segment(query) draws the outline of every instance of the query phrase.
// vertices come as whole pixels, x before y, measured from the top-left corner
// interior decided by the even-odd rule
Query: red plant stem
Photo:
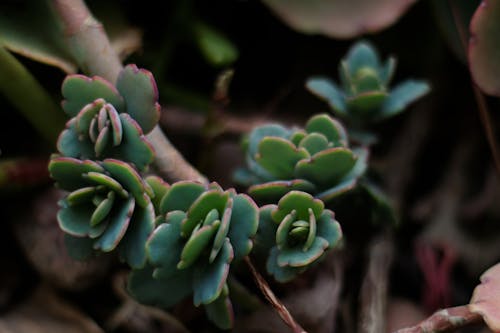
[[[68,45],[72,54],[80,67],[87,73],[93,75],[98,75],[114,83],[123,67],[117,55],[112,48],[108,38],[101,24],[91,14],[83,0],[52,0],[54,7],[65,29]],[[195,180],[206,184],[208,180],[190,164],[185,159],[169,141],[157,125],[148,136],[157,154],[155,161],[159,173],[170,181],[187,180]]]
[[[471,312],[467,304],[462,306],[454,307],[437,311],[429,317],[415,326],[398,330],[393,333],[440,333],[453,332],[464,327],[482,323],[482,318],[480,314]]]
[[[252,274],[257,285],[265,297],[273,307],[284,322],[291,328],[294,333],[307,333],[295,320],[283,303],[277,298],[271,289],[267,282],[256,269],[247,255],[244,259],[249,269]]]

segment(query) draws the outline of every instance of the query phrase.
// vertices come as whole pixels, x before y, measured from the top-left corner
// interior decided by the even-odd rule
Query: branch
[[[481,323],[482,319],[481,315],[476,313],[472,313],[467,305],[466,305],[440,310],[436,312],[431,316],[415,326],[401,329],[393,333],[441,333],[452,332],[465,327]]]
[[[54,7],[62,22],[67,38],[69,49],[80,67],[87,73],[100,76],[114,83],[123,67],[117,55],[112,48],[101,24],[92,15],[82,0],[52,0]],[[155,162],[161,175],[172,181],[183,180],[197,180],[207,184],[206,178],[197,171],[194,167],[189,164],[168,140],[157,125],[148,136],[157,154]]]
[[[260,274],[253,265],[249,257],[247,255],[244,260],[253,276],[256,283],[261,291],[265,297],[277,312],[283,321],[292,329],[294,333],[307,333],[295,320],[283,303],[277,298],[266,281]]]

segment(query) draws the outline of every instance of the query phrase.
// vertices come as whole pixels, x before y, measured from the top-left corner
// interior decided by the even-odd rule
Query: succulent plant
[[[415,80],[407,80],[390,89],[389,85],[394,73],[396,65],[396,59],[390,56],[383,65],[375,49],[368,42],[357,42],[349,51],[346,57],[340,61],[339,72],[341,87],[327,77],[312,77],[307,81],[306,86],[311,92],[328,103],[335,114],[355,125],[360,125],[390,117],[399,113],[408,105],[429,92],[429,85],[423,81]]]
[[[146,249],[151,267],[132,272],[129,282],[129,289],[132,295],[141,302],[169,308],[192,293],[195,306],[204,305],[209,318],[222,328],[230,328],[232,324],[232,310],[226,281],[231,263],[241,259],[251,251],[253,244],[252,240],[258,228],[258,208],[250,198],[243,194],[238,194],[233,190],[224,191],[215,183],[205,186],[195,182],[185,181],[177,182],[170,186],[155,179],[148,179],[157,193],[164,193],[158,207],[160,214],[159,224],[146,243]]]
[[[325,209],[322,201],[314,198],[309,194],[301,191],[291,191],[281,198],[277,205],[266,205],[261,208],[257,241],[267,256],[266,268],[269,274],[273,275],[276,280],[282,282],[289,281],[322,258],[327,251],[336,247],[342,238],[342,232],[340,226],[331,210]]]
[[[255,129],[250,133],[246,147],[247,170],[239,170],[235,176],[237,181],[246,185],[251,185],[248,190],[250,195],[264,202],[274,202],[292,189],[308,192],[324,200],[328,200],[354,187],[359,177],[364,173],[366,166],[367,152],[363,149],[354,151],[348,148],[348,138],[344,127],[336,120],[325,113],[311,117],[304,129],[288,129],[280,125],[275,124],[262,126]]]
[[[126,261],[131,267],[139,268],[144,266],[146,262],[146,253],[144,245],[148,237],[153,230],[155,214],[150,198],[153,194],[152,190],[143,180],[134,168],[125,162],[113,159],[106,159],[99,163],[89,160],[83,161],[69,157],[53,157],[49,164],[49,172],[59,187],[70,192],[60,203],[61,208],[57,217],[61,229],[68,235],[67,240],[70,244],[71,254],[78,258],[84,257],[96,250],[104,252],[109,252],[117,248],[122,259]]]
[[[71,118],[68,122],[66,128],[60,135],[57,146],[62,155],[81,159],[101,159],[105,156],[119,159],[134,164],[139,170],[143,170],[154,160],[154,153],[144,134],[150,132],[158,122],[160,106],[157,102],[158,94],[155,81],[150,72],[138,68],[134,65],[128,65],[120,73],[117,80],[116,87],[104,79],[96,76],[91,78],[81,75],[70,75],[64,81],[62,87],[62,94],[65,99],[62,104],[64,110]]]

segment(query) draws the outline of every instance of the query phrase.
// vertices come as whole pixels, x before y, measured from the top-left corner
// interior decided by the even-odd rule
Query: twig
[[[480,314],[472,313],[467,305],[454,307],[437,311],[429,317],[415,326],[398,330],[394,333],[441,333],[452,332],[465,327],[478,324],[482,322],[482,318]]]
[[[274,308],[285,323],[292,329],[294,333],[307,333],[295,320],[283,303],[276,297],[266,281],[260,274],[253,265],[249,257],[245,257],[245,262],[253,276],[256,283],[261,291],[265,297]]]
[[[117,55],[113,50],[101,24],[94,18],[82,0],[53,0],[53,5],[63,24],[67,38],[70,51],[82,69],[87,73],[100,76],[114,83],[123,67]],[[206,178],[197,171],[194,167],[189,164],[169,141],[157,125],[148,136],[157,154],[155,162],[161,175],[172,181],[183,180],[196,180],[206,183]]]
[[[388,276],[393,256],[393,248],[391,239],[387,234],[374,240],[369,249],[370,254],[368,267],[366,275],[362,285],[361,294],[361,299],[362,305],[359,332],[368,333],[373,333],[386,332],[386,310],[387,304]]]

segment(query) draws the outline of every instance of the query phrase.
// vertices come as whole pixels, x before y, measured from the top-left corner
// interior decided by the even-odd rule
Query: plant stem
[[[257,285],[265,297],[273,307],[284,322],[291,328],[294,333],[307,333],[295,320],[283,303],[277,298],[266,281],[265,280],[256,269],[247,255],[244,259],[249,269],[252,274]]]
[[[101,76],[111,82],[115,83],[119,73],[123,67],[117,55],[113,50],[101,24],[91,14],[83,0],[52,0],[54,7],[61,20],[65,30],[70,50],[79,65],[86,73]],[[195,180],[207,183],[206,178],[197,171],[194,167],[189,164],[169,141],[157,125],[148,137],[157,155],[155,162],[161,175],[172,181],[183,180]]]
[[[482,322],[482,318],[480,314],[472,313],[467,305],[454,307],[437,311],[432,315],[417,325],[412,327],[401,329],[393,333],[439,333],[452,332],[467,326],[478,324]]]
[[[36,130],[49,142],[54,145],[60,132],[64,128],[65,120],[64,115],[56,103],[52,99],[44,88],[32,75],[24,66],[21,62],[16,59],[13,55],[4,48],[0,39],[0,91],[16,109],[20,111]]]

